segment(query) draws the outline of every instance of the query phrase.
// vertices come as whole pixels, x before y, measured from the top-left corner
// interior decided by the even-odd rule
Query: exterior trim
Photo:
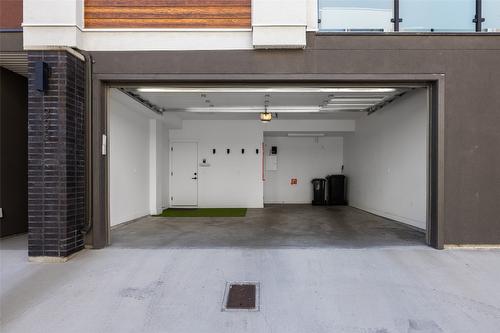
[[[83,32],[149,32],[168,32],[172,31],[177,32],[229,32],[233,31],[240,32],[251,32],[253,28],[87,28],[81,27],[76,24],[45,24],[27,23],[23,23],[21,27],[74,27]],[[17,29],[0,29],[0,32],[21,32],[24,30],[21,28]]]
[[[74,27],[80,30],[83,30],[76,24],[58,24],[54,23],[50,24],[43,23],[37,24],[39,23],[24,23],[23,22],[22,27]]]
[[[88,115],[91,119],[92,140],[91,152],[92,156],[91,165],[92,189],[91,197],[90,201],[92,205],[92,218],[91,241],[93,248],[102,248],[110,244],[109,225],[109,189],[107,185],[108,173],[106,159],[101,153],[102,141],[102,134],[107,132],[107,125],[106,106],[107,100],[105,83],[101,80],[93,79],[92,88],[92,114]]]
[[[250,32],[253,30],[250,28],[188,28],[128,28],[81,28],[80,30],[84,32],[88,31],[89,32],[173,32],[232,32]]]
[[[444,240],[445,202],[445,193],[444,189],[445,185],[445,141],[445,76],[442,74],[434,83],[431,87],[430,105],[429,138],[429,168],[428,177],[429,181],[428,200],[428,224],[427,228],[430,232],[427,233],[428,243],[439,249],[443,249]],[[439,228],[434,228],[430,225],[431,221],[439,221]]]
[[[371,86],[384,86],[388,84],[397,84],[414,86],[416,82],[432,82],[437,81],[445,75],[441,73],[431,74],[253,74],[149,74],[132,74],[122,73],[106,74],[94,73],[93,77],[113,86],[134,85],[140,82],[163,84],[170,84],[183,83],[194,84],[203,83],[203,85],[216,84],[227,84],[236,81],[239,83],[288,83],[301,84],[322,83],[329,86],[344,86],[349,83],[356,84],[364,83]]]

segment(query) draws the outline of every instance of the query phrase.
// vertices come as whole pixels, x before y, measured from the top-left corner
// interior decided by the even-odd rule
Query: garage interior
[[[109,217],[111,245],[117,247],[145,248],[168,247],[335,247],[360,248],[374,246],[409,245],[424,245],[428,231],[429,97],[428,87],[421,85],[278,86],[248,85],[177,86],[155,84],[143,85],[110,86],[107,96],[108,126]],[[327,187],[319,203],[313,193],[312,179],[323,179],[330,175],[343,175],[345,179],[345,202],[332,204]],[[161,217],[165,209],[246,208],[246,216]]]

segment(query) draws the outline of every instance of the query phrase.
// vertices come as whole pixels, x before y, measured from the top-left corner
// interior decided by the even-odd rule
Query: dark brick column
[[[85,63],[66,51],[34,51],[28,53],[29,69],[28,92],[28,223],[29,229],[28,248],[30,257],[42,256],[61,257],[68,256],[84,247],[84,237],[81,230],[85,222],[85,146],[84,125],[85,103]],[[38,60],[48,63],[50,70],[47,92],[37,91],[34,86],[35,74],[35,64]]]

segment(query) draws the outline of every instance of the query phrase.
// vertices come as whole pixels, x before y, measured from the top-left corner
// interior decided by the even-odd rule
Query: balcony
[[[376,33],[395,32],[420,33],[424,32],[435,33],[500,32],[500,1],[496,0],[319,0],[319,30],[326,32],[351,32]]]

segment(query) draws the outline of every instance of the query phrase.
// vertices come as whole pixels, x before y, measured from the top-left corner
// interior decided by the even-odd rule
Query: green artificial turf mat
[[[242,217],[246,216],[247,208],[209,208],[187,209],[171,208],[163,211],[158,217]]]

